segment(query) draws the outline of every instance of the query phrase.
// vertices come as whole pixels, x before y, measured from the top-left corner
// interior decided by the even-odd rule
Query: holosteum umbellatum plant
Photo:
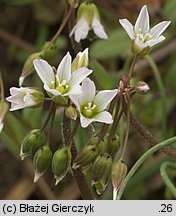
[[[42,175],[49,169],[51,169],[57,185],[67,174],[70,169],[76,180],[83,199],[96,199],[91,188],[94,188],[97,194],[102,194],[110,182],[113,184],[113,199],[120,199],[128,182],[138,168],[155,152],[159,150],[176,159],[176,152],[168,146],[176,142],[176,137],[171,138],[160,143],[136,118],[132,113],[130,107],[133,101],[134,94],[140,94],[145,95],[150,89],[148,84],[143,81],[139,81],[135,86],[130,83],[137,58],[146,58],[153,69],[159,86],[161,91],[163,90],[162,81],[159,73],[155,64],[149,55],[151,48],[158,43],[162,42],[165,38],[162,34],[169,25],[170,21],[164,21],[150,28],[148,11],[146,5],[142,8],[134,26],[126,19],[118,20],[131,39],[131,48],[133,55],[133,60],[127,76],[122,74],[119,81],[116,86],[112,89],[97,91],[95,84],[88,76],[94,73],[89,67],[89,49],[80,50],[82,40],[90,36],[88,34],[91,29],[97,38],[102,39],[109,39],[100,20],[100,16],[97,6],[90,1],[80,3],[76,0],[68,0],[68,10],[56,34],[51,41],[46,43],[42,50],[33,54],[27,59],[19,79],[19,87],[12,87],[10,90],[10,96],[5,99],[4,95],[2,77],[1,81],[0,128],[2,130],[5,116],[9,108],[6,100],[11,103],[10,111],[28,108],[33,108],[42,106],[44,102],[50,103],[48,115],[43,125],[39,128],[32,128],[25,136],[21,145],[20,155],[22,160],[28,157],[32,158],[35,173],[33,182],[37,182]],[[51,65],[47,62],[48,58],[54,56],[57,49],[56,44],[56,40],[66,25],[70,23],[71,16],[76,7],[77,9],[75,24],[71,30],[69,36],[72,42],[76,55],[73,59],[68,51],[56,68]],[[125,155],[128,144],[130,125],[143,139],[149,143],[152,147],[141,156],[130,170],[127,169],[128,165],[125,159]],[[61,107],[63,108],[63,122],[60,128],[63,142],[54,153],[51,149],[51,133],[53,128],[53,124],[56,114],[56,110]],[[36,87],[23,87],[24,80],[32,71],[36,72],[43,84],[44,91]],[[77,145],[75,141],[75,135],[79,134],[79,127],[85,128],[85,130],[93,130],[92,135],[78,152]],[[166,184],[174,195],[176,190],[169,178],[165,169],[167,165],[175,170],[175,166],[170,161],[166,165],[162,165],[161,170],[161,174]],[[123,143],[121,143],[118,134],[118,126],[123,114],[126,118],[126,123],[125,134]],[[94,124],[101,125],[101,130],[94,129]],[[86,175],[92,180],[87,182]],[[162,98],[166,97],[163,91]]]

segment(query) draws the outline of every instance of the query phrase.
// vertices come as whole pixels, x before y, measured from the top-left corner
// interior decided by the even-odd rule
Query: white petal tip
[[[38,182],[39,178],[44,174],[42,173],[35,172],[34,181],[34,183]]]
[[[60,177],[56,175],[54,175],[55,180],[56,179],[55,185],[56,187],[59,183],[59,182],[63,180],[64,176],[60,176]]]
[[[115,187],[113,190],[113,200],[116,200],[117,198],[117,191]]]
[[[24,77],[20,77],[19,80],[19,87],[22,87],[23,83],[25,78]]]

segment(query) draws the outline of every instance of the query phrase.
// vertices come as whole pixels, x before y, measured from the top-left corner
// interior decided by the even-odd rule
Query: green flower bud
[[[108,148],[108,152],[112,157],[116,154],[120,147],[120,140],[118,135],[116,135],[116,136],[112,138],[111,142],[109,144]]]
[[[38,53],[34,53],[29,56],[25,62],[24,67],[23,65],[22,73],[19,79],[19,86],[21,87],[23,84],[25,78],[33,72],[33,61],[34,59],[38,59],[43,58],[43,56],[42,52],[36,52]]]
[[[115,192],[117,192],[126,175],[127,171],[127,166],[123,161],[120,160],[116,161],[115,161],[112,168],[112,177],[111,175],[113,187]]]
[[[73,169],[78,169],[80,167],[84,167],[88,165],[89,164],[94,161],[94,160],[98,154],[98,148],[97,150],[96,146],[92,145],[88,145],[84,147],[78,154],[73,163]]]
[[[52,153],[48,145],[45,145],[39,149],[36,153],[33,160],[33,164],[35,173],[34,182],[37,182],[38,180],[49,167],[52,159]]]
[[[26,157],[34,155],[39,148],[43,146],[46,142],[46,137],[43,131],[42,133],[40,129],[35,129],[33,130],[32,130],[28,132],[23,140],[21,147],[20,154],[22,160]]]
[[[73,61],[71,67],[71,71],[73,72],[82,67],[87,67],[89,62],[88,55],[88,48],[86,48],[83,52],[79,52]]]
[[[71,106],[70,106],[66,108],[65,114],[67,117],[68,118],[74,120],[76,120],[77,116],[77,112],[75,108]]]
[[[95,186],[97,194],[101,194],[105,189],[110,179],[112,167],[112,159],[110,155],[106,154],[100,154],[96,159],[93,165],[92,172],[92,185]]]
[[[95,136],[94,136],[92,137],[91,137],[89,141],[88,141],[86,145],[91,145],[96,146],[96,145],[99,141],[99,137]]]
[[[55,56],[58,50],[58,45],[56,43],[52,43],[50,46],[50,41],[46,41],[48,42],[45,42],[44,46],[42,47],[42,51],[41,52],[45,59],[48,60],[52,58],[54,56]]]
[[[70,148],[66,146],[61,149],[58,149],[54,154],[52,161],[52,171],[54,175],[54,177],[56,180],[55,186],[56,185],[64,178],[67,173],[71,163],[71,155]]]

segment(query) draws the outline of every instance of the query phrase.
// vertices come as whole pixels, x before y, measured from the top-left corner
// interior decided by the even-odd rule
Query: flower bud
[[[50,44],[50,41],[46,41],[48,42],[45,42],[44,46],[42,47],[42,51],[41,52],[45,59],[48,60],[52,58],[54,56],[55,56],[58,50],[58,45],[55,43]]]
[[[115,194],[118,190],[126,175],[127,171],[127,166],[123,161],[119,160],[117,161],[115,161],[112,168],[112,174],[111,179],[112,177],[112,182],[114,190],[114,192]]]
[[[56,185],[65,177],[65,176],[68,171],[69,167],[70,167],[71,159],[71,155],[70,148],[66,146],[61,149],[58,149],[54,154],[52,161],[52,171],[54,175],[54,177],[56,180],[55,186]]]
[[[37,182],[38,180],[49,167],[52,159],[52,153],[48,145],[45,145],[39,149],[36,153],[33,160],[33,164],[35,173],[34,182]]]
[[[96,145],[99,141],[99,137],[95,136],[94,136],[92,137],[91,137],[89,141],[88,141],[86,145],[91,145],[96,146]]]
[[[101,194],[105,189],[110,179],[112,167],[112,159],[110,155],[106,154],[100,154],[95,161],[93,165],[92,172],[92,185],[95,186],[97,194]]]
[[[108,152],[112,157],[116,154],[120,147],[120,140],[118,135],[116,135],[116,136],[112,138],[111,142],[109,144],[108,148]]]
[[[42,52],[36,52],[38,53],[34,53],[29,56],[25,62],[24,67],[23,65],[22,73],[19,79],[19,86],[21,87],[23,84],[25,78],[33,72],[33,60],[35,59],[39,59],[43,57],[43,56]]]
[[[21,147],[20,155],[22,160],[26,157],[30,156],[35,154],[38,149],[43,146],[46,142],[46,137],[43,131],[42,133],[40,129],[35,129],[33,130],[32,130],[28,132],[23,140]]]
[[[139,81],[136,86],[135,89],[136,93],[141,94],[146,94],[150,89],[149,85],[145,82],[143,81]]]
[[[78,154],[73,163],[73,169],[78,169],[80,167],[84,167],[88,165],[89,164],[94,161],[94,160],[98,154],[98,148],[97,150],[96,146],[92,145],[88,145],[84,147]]]
[[[71,106],[70,106],[66,108],[65,114],[67,117],[68,118],[74,120],[76,120],[77,116],[77,112],[75,108]]]
[[[82,67],[87,67],[89,62],[88,55],[88,48],[86,48],[83,52],[79,52],[75,58],[72,63],[71,70],[73,72]]]
[[[1,100],[0,103],[0,133],[2,131],[3,127],[3,123],[5,116],[7,113],[9,109],[9,107],[7,103],[5,101]]]

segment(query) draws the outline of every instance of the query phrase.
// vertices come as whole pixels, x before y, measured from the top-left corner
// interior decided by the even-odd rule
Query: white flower
[[[93,81],[92,81],[88,78],[87,78],[83,81],[82,86],[82,94],[78,95],[74,95],[70,97],[72,101],[76,106],[80,113],[80,117],[81,125],[82,127],[86,127],[93,122],[105,122],[103,123],[111,124],[113,121],[112,117],[110,113],[106,111],[104,111],[108,105],[116,95],[118,92],[118,90],[107,90],[101,91],[96,94],[96,91],[95,86]]]
[[[39,106],[43,103],[44,99],[44,97],[43,93],[38,90],[39,89],[23,87],[19,88],[13,87],[11,89],[10,87],[10,92],[11,96],[7,97],[6,100],[10,102],[11,102],[11,106],[10,111],[14,111],[20,109],[31,107],[35,107]]]
[[[5,101],[1,100],[0,103],[0,133],[2,131],[4,123],[3,124],[4,118],[5,116],[8,111],[9,107],[7,103]]]
[[[161,35],[168,26],[169,26],[170,22],[171,21],[165,21],[161,22],[153,27],[154,28],[150,28],[149,23],[149,16],[146,4],[145,6],[143,6],[136,21],[135,26],[134,26],[126,19],[120,19],[119,21],[120,23],[127,33],[132,41],[134,42],[133,47],[133,51],[138,54],[139,53],[146,48],[149,48],[164,40],[166,38],[162,35]]]
[[[63,96],[63,97],[81,93],[81,86],[79,85],[88,75],[92,73],[92,70],[90,70],[84,67],[80,68],[77,70],[71,73],[71,62],[72,60],[70,55],[69,52],[64,57],[60,63],[57,69],[57,73],[55,74],[52,67],[44,60],[41,59],[37,60],[37,59],[33,61],[34,66],[37,73],[44,84],[44,89],[48,92],[55,96]]]
[[[87,37],[89,30],[93,29],[94,33],[100,38],[102,39],[106,39],[108,38],[106,32],[105,34],[104,28],[100,21],[100,18],[98,10],[95,4],[85,2],[87,3],[82,3],[79,7],[77,13],[77,22],[75,26],[73,28],[70,34],[70,38],[74,33],[75,35],[75,41],[79,43],[81,39],[85,39]]]

